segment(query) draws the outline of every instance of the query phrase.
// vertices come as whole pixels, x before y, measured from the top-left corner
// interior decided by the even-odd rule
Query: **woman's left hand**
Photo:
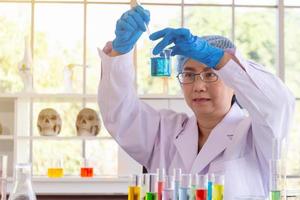
[[[174,43],[174,47],[171,47],[172,51],[172,56],[177,55],[182,55],[191,58],[200,62],[206,65],[211,68],[215,69],[218,64],[224,55],[224,50],[218,48],[211,45],[203,38],[192,35],[188,29],[182,28],[177,29],[169,28],[164,29],[156,32],[150,35],[150,40],[155,40],[163,38],[155,47],[153,50],[154,55],[158,54],[167,46]]]

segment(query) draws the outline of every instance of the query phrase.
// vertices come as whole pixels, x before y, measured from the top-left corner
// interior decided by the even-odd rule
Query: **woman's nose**
[[[201,92],[206,91],[207,87],[205,86],[207,86],[205,82],[202,80],[200,76],[196,76],[193,85],[194,83],[194,91],[197,92]]]

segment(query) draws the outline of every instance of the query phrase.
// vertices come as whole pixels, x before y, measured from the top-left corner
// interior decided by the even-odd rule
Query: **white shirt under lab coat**
[[[140,100],[137,96],[134,81],[135,76],[132,52],[116,57],[109,57],[102,50],[98,50],[102,61],[102,71],[98,94],[98,101],[104,124],[109,133],[128,154],[141,164],[147,168],[148,172],[153,172],[161,166],[171,173],[173,168],[181,168],[184,173],[225,173],[225,187],[224,200],[233,200],[235,196],[244,195],[268,195],[269,170],[268,163],[272,156],[272,142],[273,138],[283,139],[287,136],[294,109],[295,100],[291,93],[279,78],[264,70],[258,64],[244,60],[237,51],[235,55],[242,66],[231,60],[221,69],[216,72],[223,81],[233,89],[238,101],[249,114],[248,115],[235,103],[224,118],[212,131],[198,154],[198,128],[195,116],[190,117],[183,113],[177,113],[171,110],[156,110]]]

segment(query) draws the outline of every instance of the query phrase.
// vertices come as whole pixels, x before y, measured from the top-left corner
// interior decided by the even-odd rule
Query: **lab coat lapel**
[[[185,168],[188,172],[191,168],[194,161],[197,155],[198,141],[198,132],[197,121],[195,117],[195,115],[188,120],[184,130],[178,135],[176,137],[174,143],[180,155],[180,156],[183,161]]]
[[[213,129],[208,138],[206,142],[199,153],[193,164],[191,171],[191,173],[198,173],[202,171],[205,167],[221,153],[223,152],[230,143],[234,134],[234,130],[237,124],[240,120],[244,118],[244,116],[243,112],[236,103],[231,108],[230,110],[219,124]]]

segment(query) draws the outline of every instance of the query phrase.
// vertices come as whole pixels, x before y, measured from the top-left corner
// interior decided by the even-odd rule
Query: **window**
[[[63,154],[67,167],[65,172],[69,175],[75,175],[82,156],[90,156],[98,158],[99,169],[97,174],[116,174],[120,163],[117,162],[118,152],[117,144],[110,137],[104,127],[100,135],[103,139],[87,141],[72,138],[76,133],[74,126],[75,118],[80,109],[86,106],[91,107],[99,112],[95,97],[97,92],[98,82],[100,75],[100,62],[96,47],[102,48],[107,41],[114,39],[114,32],[115,22],[123,12],[129,8],[129,0],[110,1],[106,0],[47,0],[16,0],[12,2],[0,0],[0,93],[12,93],[22,91],[23,85],[18,69],[18,64],[23,57],[24,39],[28,35],[32,40],[34,61],[33,72],[34,88],[41,98],[30,98],[28,116],[32,116],[33,120],[22,134],[23,138],[17,140],[18,146],[17,158],[24,159],[21,155],[26,155],[33,160],[35,176],[44,174],[47,163],[45,155],[52,154],[66,145],[71,149],[64,150]],[[156,31],[167,26],[178,27],[184,26],[191,29],[194,34],[202,35],[213,34],[220,34],[231,38],[246,58],[259,62],[274,74],[278,74],[286,83],[297,97],[297,108],[294,126],[291,136],[288,157],[288,174],[299,179],[300,169],[299,129],[296,125],[300,120],[300,92],[299,88],[300,60],[300,30],[296,28],[300,26],[300,4],[298,0],[255,0],[251,1],[237,0],[141,0],[143,6],[151,11],[151,17],[150,32]],[[166,96],[180,95],[180,88],[175,78],[151,78],[149,70],[150,49],[154,44],[147,39],[147,34],[143,34],[136,47],[137,78],[137,90],[140,95]],[[45,107],[52,107],[59,110],[65,124],[59,140],[44,140],[38,137],[36,126],[36,121],[39,111]],[[73,64],[72,91],[67,86],[66,69],[69,64]],[[66,98],[61,98],[57,101],[55,97],[68,92],[80,95],[78,99]],[[300,185],[297,181],[291,181],[291,186],[295,187]],[[105,165],[99,164],[102,159],[107,161]],[[94,97],[90,101],[86,101],[90,94]],[[283,59],[278,62],[278,57]]]

